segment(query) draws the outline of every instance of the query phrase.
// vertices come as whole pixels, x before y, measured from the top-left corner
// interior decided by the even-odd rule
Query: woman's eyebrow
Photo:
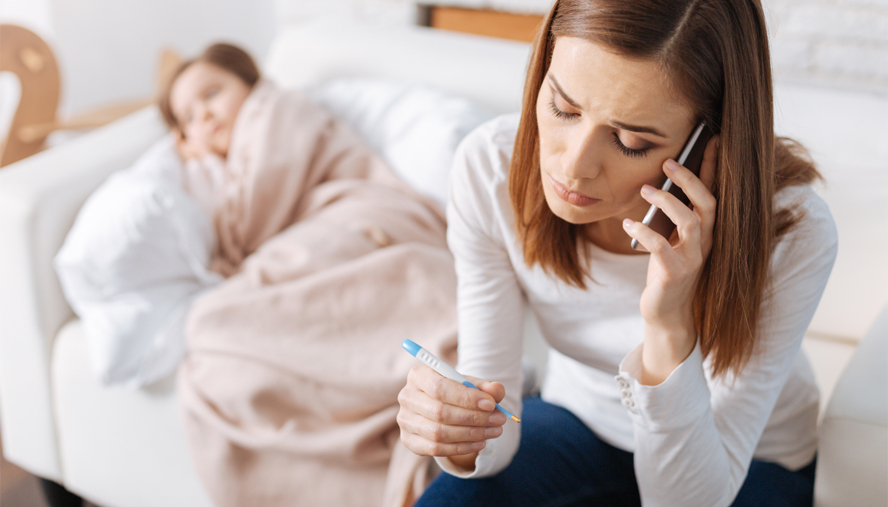
[[[667,136],[655,129],[651,127],[628,125],[619,122],[611,121],[610,123],[614,126],[620,129],[629,131],[634,132],[645,133],[649,133],[661,137],[666,138]]]
[[[610,121],[611,125],[622,130],[627,130],[627,131],[652,134],[664,138],[668,137],[657,129],[650,127],[630,125],[615,121]],[[551,84],[566,102],[575,108],[582,109],[577,102],[568,96],[561,87],[554,76],[550,74],[549,76],[549,80]]]
[[[549,74],[549,79],[551,83],[556,90],[567,103],[573,107],[578,109],[582,109],[578,103],[571,98],[566,94],[558,83],[554,75]]]

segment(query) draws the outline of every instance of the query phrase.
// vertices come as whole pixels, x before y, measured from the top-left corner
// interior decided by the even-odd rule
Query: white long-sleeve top
[[[788,187],[777,194],[776,207],[796,206],[805,217],[779,241],[771,261],[771,287],[762,306],[760,344],[748,366],[736,378],[712,379],[698,344],[689,357],[662,383],[654,387],[639,384],[644,324],[639,307],[649,260],[649,255],[619,255],[591,245],[591,282],[581,291],[544,272],[539,266],[528,267],[516,235],[508,190],[508,170],[519,117],[516,113],[491,120],[471,133],[457,150],[452,171],[448,223],[448,243],[455,259],[458,278],[459,372],[504,384],[507,394],[501,405],[517,414],[521,413],[523,318],[526,308],[532,311],[551,350],[541,396],[546,401],[569,409],[602,439],[619,448],[635,453],[635,470],[644,506],[727,506],[734,500],[753,458],[775,462],[793,471],[811,462],[817,445],[818,390],[807,358],[800,350],[801,341],[824,289],[837,252],[837,233],[827,205],[807,186]],[[521,425],[507,421],[502,434],[481,451],[470,474],[447,459],[437,459],[444,470],[461,478],[489,477],[506,467],[518,449]]]

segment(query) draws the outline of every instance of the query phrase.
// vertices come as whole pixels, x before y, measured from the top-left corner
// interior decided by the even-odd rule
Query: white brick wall
[[[847,89],[888,93],[888,0],[763,0],[771,36],[772,61],[776,78],[786,81],[820,84]],[[478,8],[486,8],[524,13],[545,13],[553,0],[276,0],[281,23],[287,24],[321,16],[356,18],[375,24],[390,25],[413,24],[418,21],[420,10],[416,5],[433,3]]]
[[[772,38],[772,59],[776,77],[784,80],[821,83],[844,88],[888,92],[888,0],[764,0]]]

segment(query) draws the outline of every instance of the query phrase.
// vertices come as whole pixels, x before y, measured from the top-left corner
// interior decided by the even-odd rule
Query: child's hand
[[[202,158],[207,154],[201,148],[189,142],[180,131],[174,131],[176,149],[180,156],[183,160],[198,159]]]

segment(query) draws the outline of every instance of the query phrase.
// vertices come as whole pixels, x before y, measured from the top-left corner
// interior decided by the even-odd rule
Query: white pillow
[[[447,94],[430,86],[407,84],[379,79],[361,78],[339,78],[326,83],[309,93],[315,102],[329,109],[333,114],[349,123],[390,165],[401,178],[419,192],[445,206],[449,192],[449,173],[454,152],[460,141],[477,126],[493,117],[492,113],[464,98]]]
[[[164,377],[177,367],[185,351],[184,323],[191,301],[203,290],[220,282],[221,277],[207,269],[215,242],[215,232],[210,220],[184,189],[182,182],[182,164],[175,150],[172,136],[165,136],[129,168],[113,174],[86,201],[55,260],[55,266],[66,298],[80,318],[88,344],[92,368],[102,382],[137,387]]]

